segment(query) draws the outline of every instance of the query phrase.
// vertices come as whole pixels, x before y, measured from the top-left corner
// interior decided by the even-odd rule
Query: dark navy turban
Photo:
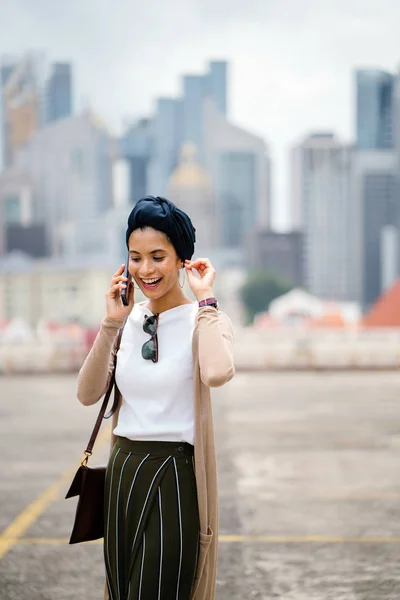
[[[148,226],[165,233],[168,237],[174,247],[179,258],[183,261],[187,259],[191,259],[194,253],[194,244],[196,240],[195,229],[188,215],[177,207],[174,203],[163,197],[146,196],[138,201],[132,210],[128,218],[128,227],[126,233],[126,244],[128,245],[130,234],[135,230],[142,227]]]

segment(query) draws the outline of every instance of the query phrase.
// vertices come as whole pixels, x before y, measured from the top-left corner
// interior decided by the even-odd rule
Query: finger
[[[121,281],[128,281],[128,278],[123,276],[124,275],[119,275],[112,278],[112,282],[110,283],[114,284]]]
[[[118,283],[114,285],[110,287],[110,288],[107,295],[113,294],[113,295],[123,289],[126,288],[126,284],[124,283]]]
[[[192,268],[197,269],[197,270],[203,266],[203,263],[200,261],[195,261],[191,263],[190,268]]]
[[[123,263],[119,268],[113,275],[113,277],[115,277],[120,274],[124,271],[125,266]]]
[[[205,258],[206,259],[196,259],[196,261],[193,261],[191,265],[193,267],[197,269],[213,268],[209,260]]]

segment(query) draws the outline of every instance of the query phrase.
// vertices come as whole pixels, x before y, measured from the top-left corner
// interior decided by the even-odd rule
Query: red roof
[[[361,324],[367,327],[400,327],[400,279],[394,285],[394,286],[382,294],[364,318]]]
[[[311,327],[333,327],[337,328],[338,327],[343,328],[346,324],[341,314],[328,313],[318,318],[312,318],[307,320],[308,325]]]

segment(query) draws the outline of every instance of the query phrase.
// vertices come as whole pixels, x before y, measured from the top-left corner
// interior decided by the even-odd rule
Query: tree
[[[240,297],[245,307],[247,315],[247,324],[252,323],[255,315],[260,312],[266,311],[271,301],[289,291],[294,287],[291,283],[280,279],[264,271],[252,271],[248,273],[247,279],[240,290]]]

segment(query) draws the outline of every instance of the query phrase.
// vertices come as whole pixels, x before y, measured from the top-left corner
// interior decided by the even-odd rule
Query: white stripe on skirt
[[[180,500],[179,481],[175,458],[173,458],[175,471],[176,487],[177,492],[178,508],[179,515],[180,533],[180,558],[178,575],[177,586],[176,596],[176,600],[178,600],[180,580],[181,569],[182,557],[182,530],[181,509]]]
[[[121,470],[119,483],[118,488],[116,504],[116,534],[115,532],[116,540],[116,572],[117,576],[118,596],[118,600],[120,600],[120,590],[119,575],[118,544],[118,525],[119,503],[120,491],[123,474],[125,466],[132,454],[130,451],[124,462]]]
[[[161,586],[162,571],[163,549],[163,525],[162,514],[161,495],[161,491],[159,486],[158,491],[159,508],[160,520],[160,556],[159,577],[159,581],[158,600],[160,600]]]
[[[110,508],[112,487],[113,475],[114,467],[116,459],[120,451],[120,447],[115,456],[113,461],[111,474],[110,485],[109,500],[108,504],[107,525],[107,541],[109,541],[108,533],[109,533]],[[108,543],[106,549],[108,565],[111,572],[111,569],[109,557],[109,552]],[[110,590],[111,600],[113,600],[113,596],[111,586],[110,584]]]
[[[139,593],[138,600],[142,599],[141,598],[142,581],[143,575],[144,562],[145,554],[145,532],[143,532],[143,543],[142,560],[141,569],[140,580]]]
[[[160,467],[154,476],[148,491],[142,510],[139,520],[133,543],[131,552],[133,552],[140,527],[146,507],[147,507],[148,500],[154,485],[155,479],[156,481],[157,476],[167,462],[170,460],[171,456],[169,456]]]
[[[126,517],[128,513],[128,509],[131,495],[136,479],[138,473],[143,464],[147,459],[150,455],[149,453],[141,462],[138,467],[136,471],[133,479],[128,497],[126,509]]]

